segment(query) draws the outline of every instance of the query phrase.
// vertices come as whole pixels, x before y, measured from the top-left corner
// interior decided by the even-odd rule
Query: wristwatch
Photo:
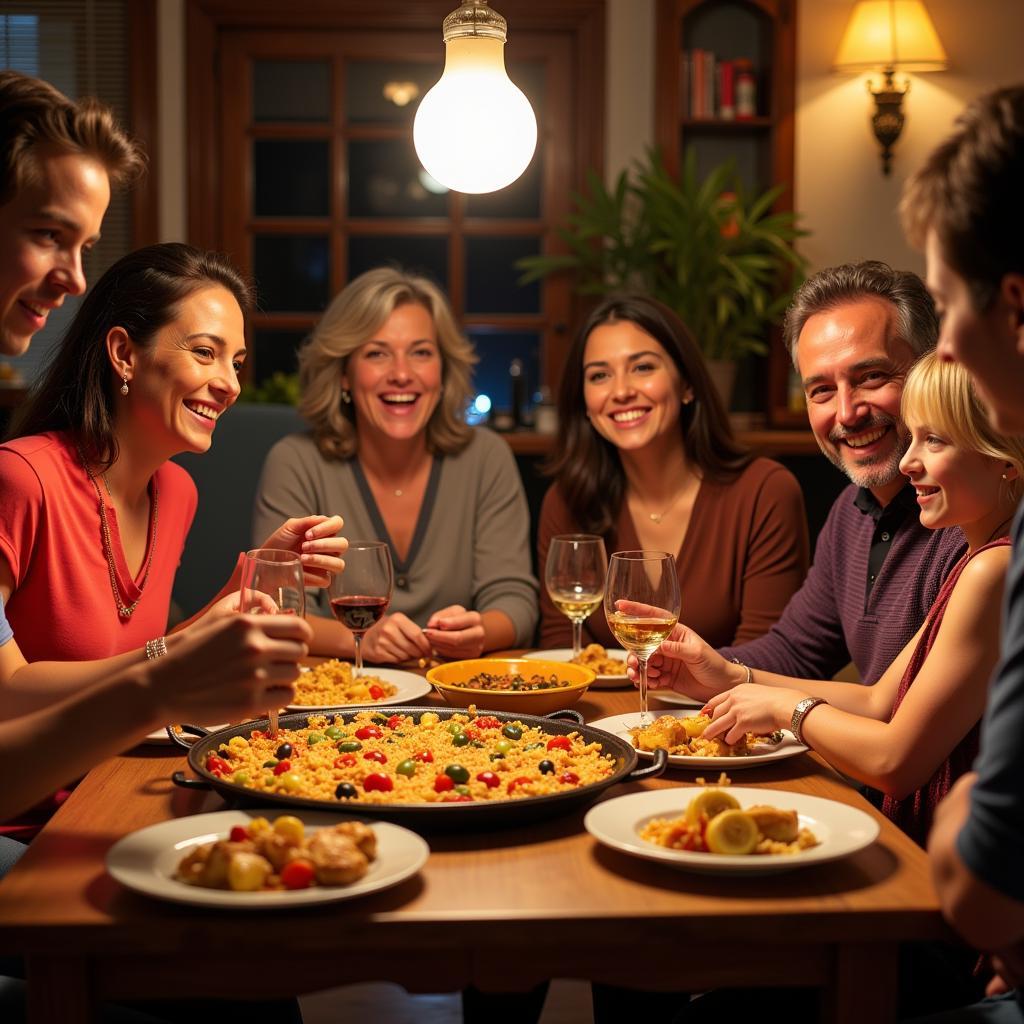
[[[820,704],[827,703],[826,699],[819,697],[806,697],[797,702],[794,708],[792,715],[790,728],[795,737],[798,742],[804,743],[802,735],[802,725],[807,715],[812,709]]]

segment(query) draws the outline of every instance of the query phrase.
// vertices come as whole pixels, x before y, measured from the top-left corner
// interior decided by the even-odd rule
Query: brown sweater
[[[680,551],[675,553],[681,593],[681,621],[695,630],[713,647],[745,642],[761,636],[772,626],[804,579],[808,563],[808,535],[803,498],[796,479],[784,467],[768,459],[757,458],[731,483],[702,482],[695,501],[690,523]],[[542,580],[551,537],[580,531],[555,483],[544,497],[538,533],[538,570]],[[540,641],[543,648],[571,646],[571,624],[554,606],[542,584]],[[625,501],[615,530],[604,538],[608,553],[641,547]],[[601,608],[584,624],[584,643],[596,642],[608,647],[617,647]]]

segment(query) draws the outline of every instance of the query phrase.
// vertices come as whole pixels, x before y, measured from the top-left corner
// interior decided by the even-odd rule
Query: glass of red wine
[[[329,591],[330,607],[335,618],[353,633],[355,654],[353,676],[359,676],[363,667],[361,645],[363,635],[383,617],[389,606],[393,589],[393,569],[388,545],[382,542],[351,541],[344,555],[345,567],[344,572],[333,575]]]

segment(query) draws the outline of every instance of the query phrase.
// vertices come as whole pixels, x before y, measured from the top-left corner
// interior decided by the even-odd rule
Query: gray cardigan
[[[531,573],[529,539],[529,511],[514,458],[507,444],[492,432],[477,427],[468,446],[457,455],[437,457],[406,565],[399,564],[392,546],[396,583],[390,611],[403,613],[423,627],[433,612],[455,603],[477,611],[501,610],[515,624],[515,646],[530,646],[538,615],[538,583]],[[265,461],[255,501],[253,519],[253,543],[259,543],[286,518],[316,513],[341,515],[345,522],[342,534],[351,540],[389,540],[356,461],[325,460],[309,434],[292,434],[273,446]],[[310,612],[330,617],[326,591],[311,592]]]

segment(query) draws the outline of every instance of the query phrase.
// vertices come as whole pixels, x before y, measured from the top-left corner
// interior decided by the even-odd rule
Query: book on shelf
[[[682,108],[688,118],[698,120],[707,119],[735,120],[739,117],[749,117],[750,82],[752,78],[752,63],[745,59],[720,60],[713,52],[699,48],[693,48],[684,52],[681,63],[681,78]],[[742,112],[738,109],[738,70],[742,73],[746,90],[743,98],[748,101]]]

